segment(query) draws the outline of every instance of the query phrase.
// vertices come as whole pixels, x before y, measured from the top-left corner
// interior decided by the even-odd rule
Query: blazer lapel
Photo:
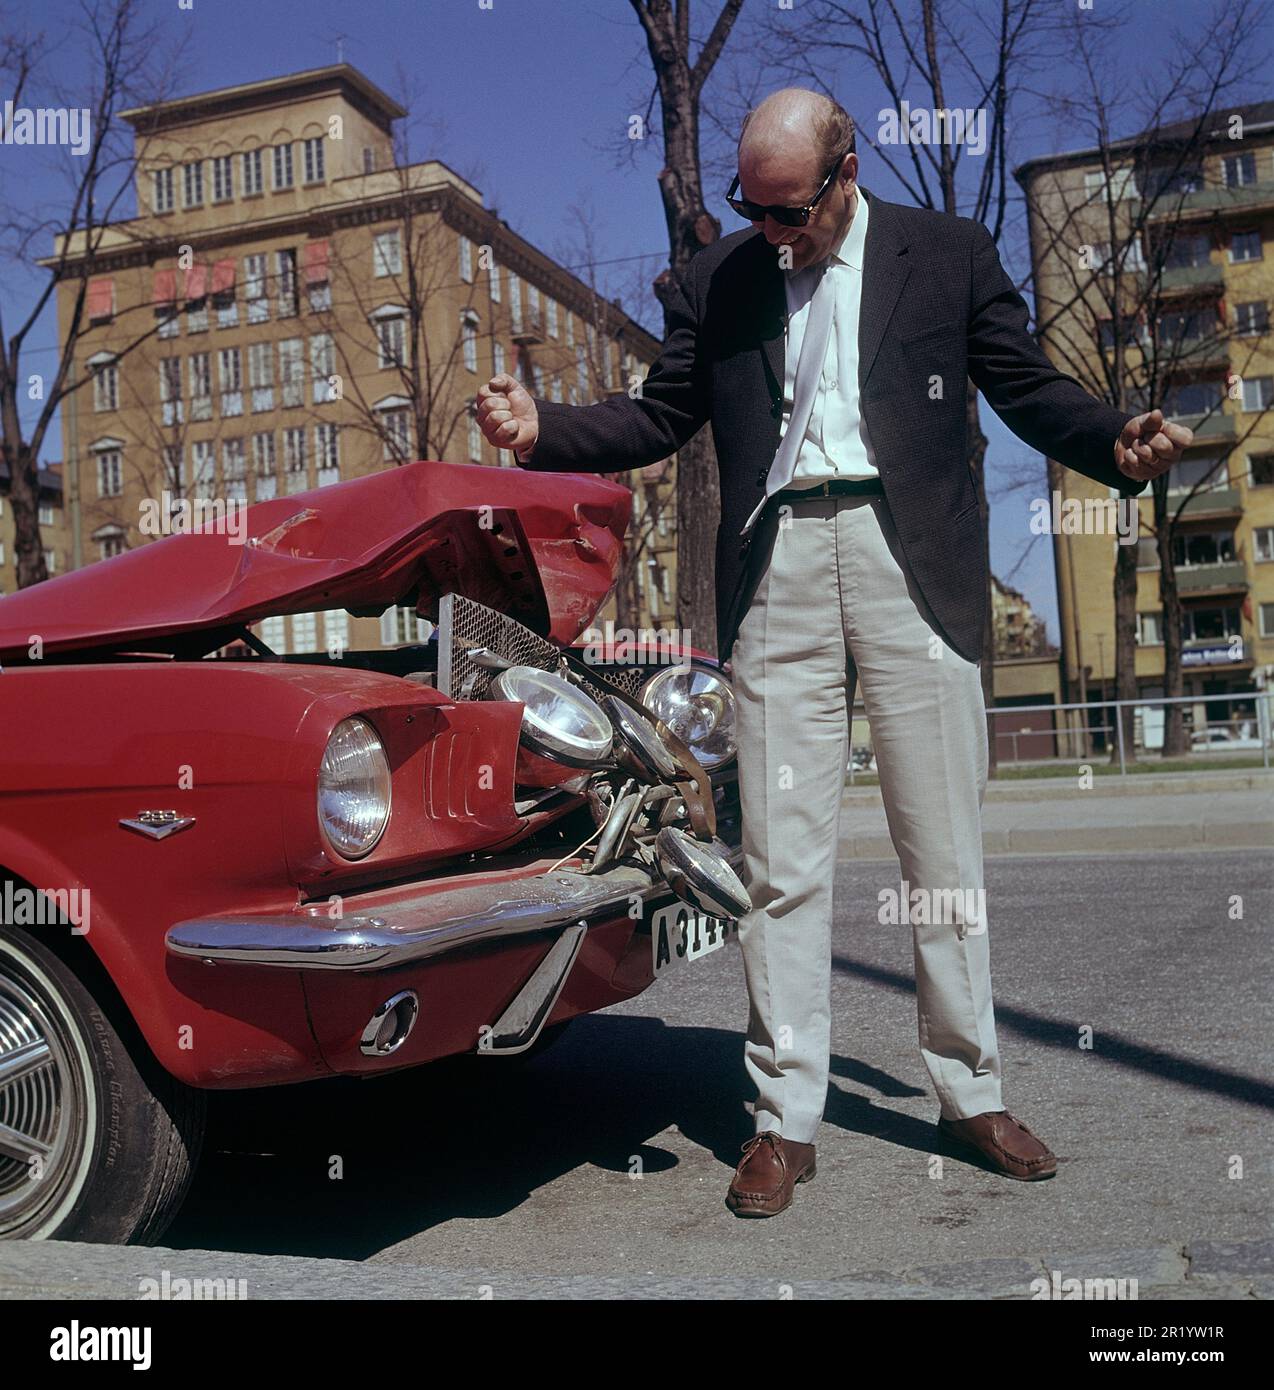
[[[859,390],[866,384],[890,320],[909,274],[908,241],[892,215],[892,206],[860,188],[860,192],[870,201],[870,214],[864,251],[864,264],[859,327]]]

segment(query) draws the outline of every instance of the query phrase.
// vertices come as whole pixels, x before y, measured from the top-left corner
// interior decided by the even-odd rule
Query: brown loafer
[[[1057,1170],[1057,1157],[1025,1125],[1005,1110],[980,1114],[963,1120],[939,1119],[937,1127],[940,1133],[957,1143],[977,1150],[998,1173],[1016,1180],[1033,1181],[1053,1177]]]
[[[785,1139],[775,1131],[763,1131],[744,1143],[741,1158],[725,1199],[727,1207],[738,1217],[767,1217],[779,1214],[791,1205],[795,1185],[812,1179],[815,1175],[815,1146]]]

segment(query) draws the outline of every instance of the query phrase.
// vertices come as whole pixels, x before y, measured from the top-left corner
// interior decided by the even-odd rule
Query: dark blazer
[[[886,202],[860,189],[870,202],[859,334],[860,407],[874,448],[885,496],[910,567],[946,639],[966,660],[980,661],[986,615],[987,560],[967,453],[965,377],[973,381],[1008,427],[1028,445],[1098,482],[1133,496],[1146,486],[1117,471],[1113,445],[1128,416],[1097,400],[1050,362],[1028,330],[1029,310],[1003,269],[990,233],[977,221]],[[759,230],[749,229],[719,239],[693,258],[672,299],[665,347],[644,380],[640,397],[617,396],[585,407],[536,399],[540,436],[524,466],[531,470],[611,472],[643,467],[668,456],[710,421],[719,464],[721,513],[715,552],[719,659],[726,660],[759,574],[761,522],[743,539],[739,531],[761,497],[780,441],[786,312],[784,279],[776,253]]]

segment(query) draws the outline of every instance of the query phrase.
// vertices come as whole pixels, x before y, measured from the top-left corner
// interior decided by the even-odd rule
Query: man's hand
[[[1156,409],[1130,419],[1125,425],[1115,445],[1116,466],[1127,476],[1139,481],[1151,479],[1165,472],[1180,459],[1183,451],[1193,440],[1193,432],[1186,426],[1165,422],[1162,410]]]
[[[503,373],[495,376],[478,391],[476,417],[485,438],[495,447],[521,451],[528,449],[538,440],[538,411],[530,395],[514,377]]]

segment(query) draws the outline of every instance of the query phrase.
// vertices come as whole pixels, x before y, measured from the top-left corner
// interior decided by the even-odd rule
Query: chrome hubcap
[[[73,1102],[79,1088],[77,1071],[72,1067],[64,1031],[28,985],[10,975],[0,975],[0,1234],[10,1234],[29,1223],[61,1195],[76,1153],[81,1129],[82,1107]]]

